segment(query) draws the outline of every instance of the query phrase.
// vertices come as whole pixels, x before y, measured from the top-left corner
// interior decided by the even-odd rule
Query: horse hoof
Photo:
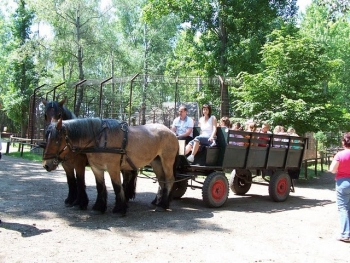
[[[107,207],[101,207],[94,205],[92,208],[93,211],[98,211],[102,214],[104,214],[105,211],[106,213]]]
[[[126,209],[118,209],[114,208],[113,211],[113,213],[118,214],[121,216],[125,216],[126,214]]]
[[[164,212],[167,210],[165,208],[157,206],[155,209],[155,212]]]
[[[92,210],[92,214],[96,215],[100,215],[104,214],[104,212],[97,210]]]
[[[116,217],[120,217],[121,218],[126,216],[126,213],[114,213],[118,216]]]
[[[157,198],[156,198],[150,203],[155,206],[156,204],[157,206]]]

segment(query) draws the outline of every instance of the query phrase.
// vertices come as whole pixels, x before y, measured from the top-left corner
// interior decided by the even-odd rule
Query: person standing
[[[202,107],[202,116],[199,120],[199,126],[201,130],[201,134],[200,135],[195,137],[194,140],[190,141],[188,145],[186,146],[185,150],[185,154],[187,154],[191,151],[191,155],[188,156],[187,160],[190,162],[194,162],[194,157],[198,151],[200,145],[207,146],[211,145],[215,140],[216,133],[217,129],[217,120],[215,116],[211,115],[211,106],[205,103]]]
[[[178,111],[179,115],[178,117],[174,119],[171,129],[176,135],[176,136],[179,140],[183,140],[187,141],[184,143],[188,144],[193,138],[193,132],[194,122],[192,118],[188,116],[187,115],[187,108],[183,105],[181,105]]]
[[[328,172],[335,173],[336,188],[336,192],[338,212],[340,220],[340,236],[336,239],[350,244],[350,131],[344,134],[342,141],[343,150],[338,152],[334,157]]]
[[[0,138],[0,161],[2,158],[2,152],[1,154],[2,149],[2,145],[1,136]]]

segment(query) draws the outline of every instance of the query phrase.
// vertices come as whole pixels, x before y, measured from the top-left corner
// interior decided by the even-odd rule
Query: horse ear
[[[58,123],[57,121],[56,129],[59,130],[62,128],[62,118],[59,118]]]
[[[42,103],[46,106],[47,101],[45,100],[47,99],[42,98]]]
[[[67,97],[66,97],[60,101],[59,104],[62,108],[63,105],[66,101]]]

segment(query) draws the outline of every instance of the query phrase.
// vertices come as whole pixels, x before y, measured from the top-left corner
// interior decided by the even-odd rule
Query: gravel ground
[[[96,192],[93,173],[86,172],[87,190],[90,200],[88,210],[83,211],[63,206],[67,191],[65,174],[62,168],[54,172],[48,173],[42,168],[41,164],[3,155],[0,165],[0,217],[2,221],[0,225],[0,262],[153,262],[299,262],[350,262],[350,245],[335,240],[338,224],[333,175],[325,173],[319,178],[306,181],[298,180],[296,187],[296,193],[292,193],[285,203],[275,203],[269,198],[267,186],[253,185],[246,196],[235,196],[231,191],[227,203],[223,207],[214,209],[206,208],[203,203],[201,190],[188,189],[183,198],[172,202],[170,212],[155,212],[150,204],[157,190],[157,185],[150,179],[138,178],[136,199],[130,202],[127,216],[119,217],[112,213],[114,198],[108,174],[106,174],[106,182],[109,193],[108,209],[105,214],[94,214],[91,209],[96,197]]]

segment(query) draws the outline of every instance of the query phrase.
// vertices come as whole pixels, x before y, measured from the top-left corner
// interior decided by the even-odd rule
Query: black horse
[[[79,206],[83,210],[87,209],[89,201],[86,191],[85,178],[85,168],[88,164],[88,162],[86,154],[80,153],[69,153],[62,165],[66,173],[68,186],[68,195],[65,201],[66,206]],[[75,114],[68,110],[64,105],[66,98],[59,102],[55,101],[51,101],[49,102],[44,99],[41,100],[45,106],[45,124],[46,128],[51,122],[57,122],[60,118],[64,120],[76,119]],[[122,171],[123,177],[123,187],[126,201],[135,198],[136,185],[137,175],[137,171]]]

